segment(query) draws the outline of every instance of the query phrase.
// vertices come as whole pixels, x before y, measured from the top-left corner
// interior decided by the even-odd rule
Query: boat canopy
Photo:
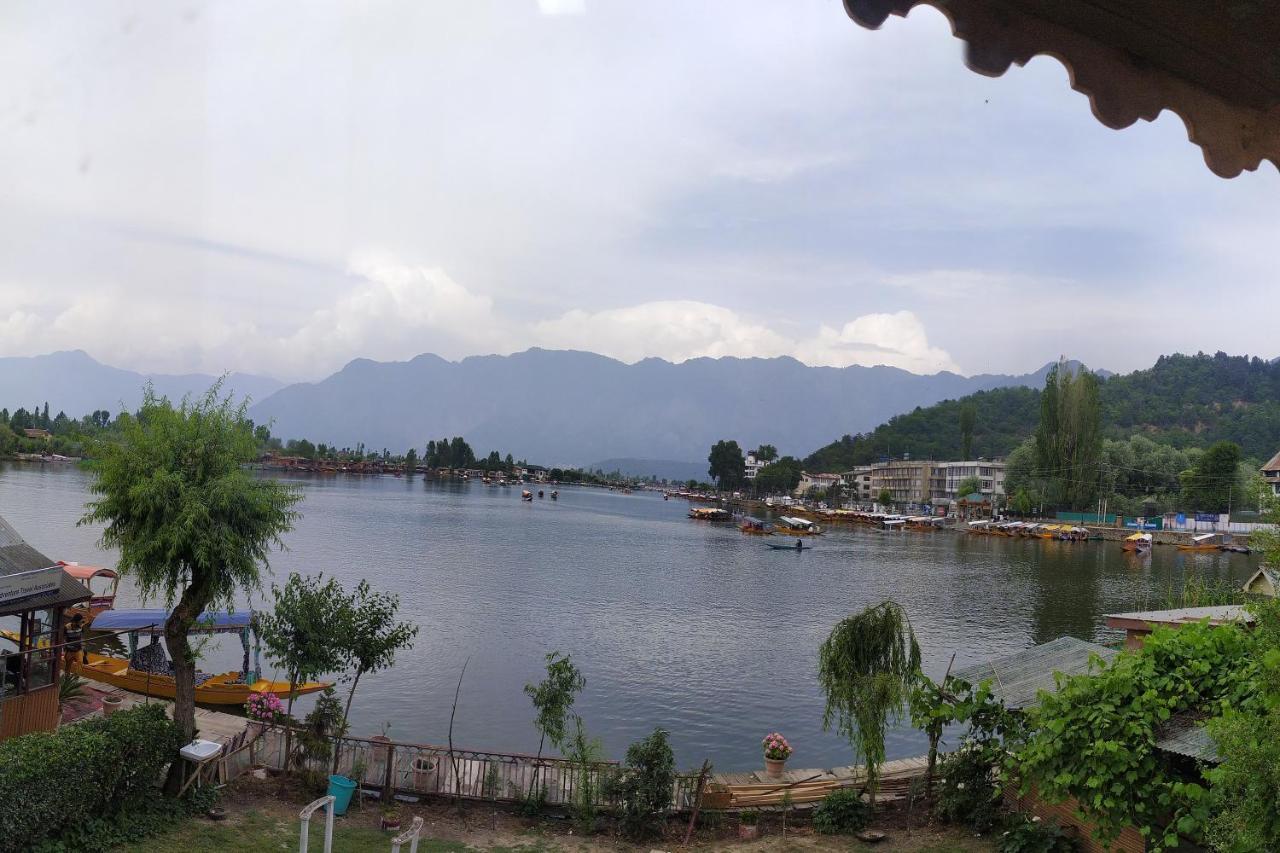
[[[101,613],[94,620],[92,627],[94,631],[127,631],[157,635],[163,634],[165,622],[170,613],[163,609],[137,609],[133,610],[112,610]],[[203,613],[191,628],[192,633],[240,633],[251,627],[252,611],[241,612],[211,611]]]
[[[1204,543],[1218,535],[1215,533],[1206,533],[1192,536],[1192,541],[1196,543]]]
[[[792,528],[808,528],[813,526],[814,522],[810,520],[796,517],[791,517],[783,516],[778,519]]]
[[[1126,541],[1146,541],[1152,539],[1151,534],[1145,533],[1136,533],[1126,537]]]
[[[63,567],[65,573],[78,580],[89,580],[96,577],[103,577],[113,579],[118,578],[118,573],[114,570],[109,568],[83,565],[75,563],[60,563]]]

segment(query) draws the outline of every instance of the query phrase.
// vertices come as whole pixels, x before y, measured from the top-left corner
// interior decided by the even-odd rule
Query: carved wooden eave
[[[1072,88],[1086,95],[1096,118],[1109,128],[1122,129],[1141,119],[1152,121],[1166,108],[1182,117],[1190,140],[1202,149],[1207,166],[1224,179],[1258,167],[1264,159],[1280,168],[1280,2],[1276,0],[843,0],[847,12],[858,24],[877,30],[891,14],[905,17],[915,5],[927,4],[940,10],[950,21],[954,35],[966,43],[966,65],[980,74],[999,77],[1013,64],[1023,66],[1037,54],[1057,58],[1068,71]]]

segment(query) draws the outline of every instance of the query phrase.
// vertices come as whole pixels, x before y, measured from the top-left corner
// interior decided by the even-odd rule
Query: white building
[[[802,472],[801,478],[793,494],[800,496],[807,495],[812,489],[816,488],[824,492],[832,486],[841,482],[841,475],[831,474]]]

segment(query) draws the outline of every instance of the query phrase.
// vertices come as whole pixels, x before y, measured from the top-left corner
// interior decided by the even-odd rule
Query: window
[[[57,612],[53,610],[43,610],[22,614],[19,635],[20,641],[17,649],[3,656],[3,664],[0,670],[0,696],[8,698],[52,685],[58,676],[57,652],[53,648],[57,643]]]

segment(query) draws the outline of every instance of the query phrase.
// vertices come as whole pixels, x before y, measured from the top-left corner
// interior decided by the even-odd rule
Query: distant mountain
[[[984,389],[1019,385],[1042,386],[1048,366],[1032,374],[965,377],[946,372],[922,376],[891,367],[809,367],[793,359],[699,358],[676,364],[653,358],[630,365],[592,353],[533,349],[508,356],[479,356],[452,362],[426,354],[405,362],[354,361],[321,382],[289,385],[252,407],[251,416],[259,422],[272,421],[275,435],[402,452],[443,436],[464,435],[480,455],[492,449],[551,465],[587,465],[605,459],[705,460],[711,444],[722,438],[734,438],[745,447],[773,443],[783,453],[801,454],[839,434],[868,430],[898,413]]]
[[[102,364],[78,349],[31,357],[0,357],[0,406],[13,411],[20,407],[28,409],[48,402],[52,413],[62,411],[75,419],[98,409],[105,409],[115,413],[122,408],[134,411],[141,402],[143,385],[150,380],[157,392],[176,400],[188,393],[199,393],[207,390],[217,377],[200,374],[171,375],[165,374],[143,374]],[[264,399],[283,385],[279,381],[268,377],[234,373],[228,376],[225,388],[239,397],[248,395],[254,401]]]
[[[1123,375],[1094,371],[1105,380],[1099,389],[1101,426],[1106,437],[1119,439],[1138,434],[1176,447],[1205,447],[1221,439],[1238,443],[1247,457],[1267,459],[1280,447],[1280,361],[1219,354],[1162,355],[1152,368]],[[964,403],[972,403],[976,413],[972,456],[1004,456],[1033,434],[1040,419],[1039,382],[1035,387],[994,389],[922,407],[894,417],[872,431],[848,435],[811,453],[804,461],[812,471],[841,471],[891,455],[911,454],[914,458],[955,459],[961,455],[959,412]]]
[[[606,474],[617,471],[627,476],[645,478],[654,477],[675,482],[685,482],[691,479],[705,482],[708,478],[708,462],[685,462],[681,461],[626,458],[611,458],[586,465],[589,470],[603,470]]]

